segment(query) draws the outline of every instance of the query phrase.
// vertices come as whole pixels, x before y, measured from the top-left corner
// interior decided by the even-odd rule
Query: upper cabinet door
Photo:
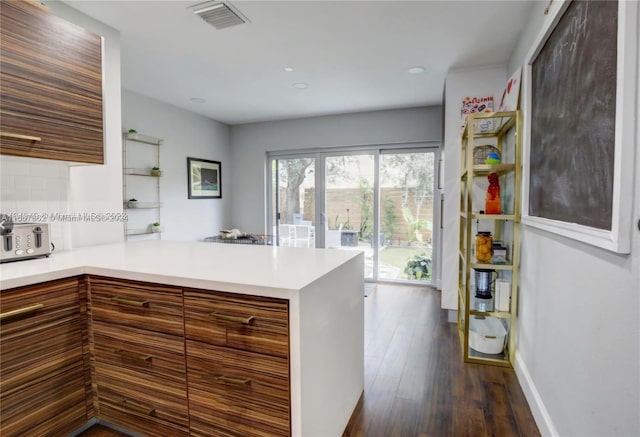
[[[100,164],[104,163],[102,82],[102,38],[53,15],[46,7],[30,0],[3,2],[0,11],[0,30],[1,36],[0,59],[0,154]]]

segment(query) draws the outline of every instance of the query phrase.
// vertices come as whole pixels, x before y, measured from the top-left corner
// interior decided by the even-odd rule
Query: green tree
[[[408,234],[409,242],[421,237],[421,231],[427,223],[423,219],[419,219],[422,208],[427,200],[431,199],[433,195],[434,171],[433,153],[401,153],[385,155],[382,162],[381,171],[386,180],[401,188],[401,210],[408,227]],[[414,209],[410,209],[410,202],[413,198]]]
[[[313,173],[313,167],[314,159],[310,158],[302,158],[300,159],[290,159],[280,160],[279,175],[279,180],[280,186],[285,188],[285,198],[281,206],[281,220],[285,223],[293,223],[293,214],[301,212],[300,197],[300,187],[304,182],[307,175]]]
[[[371,235],[373,222],[373,188],[368,179],[361,177],[359,179],[359,186],[360,194],[358,201],[360,208],[360,238],[366,239]]]
[[[397,218],[397,215],[395,211],[395,204],[392,198],[387,198],[385,203],[384,212],[383,226],[384,226],[383,230],[386,240],[389,240],[395,234],[397,230],[397,226],[396,222]]]

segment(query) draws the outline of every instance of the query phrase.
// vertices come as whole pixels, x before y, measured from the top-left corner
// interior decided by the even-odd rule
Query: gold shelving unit
[[[515,350],[516,315],[518,291],[520,217],[522,168],[521,115],[519,111],[470,114],[462,134],[460,212],[460,259],[458,295],[459,304],[458,323],[462,350],[465,362],[510,366],[514,364]],[[508,311],[485,311],[475,306],[475,291],[472,279],[474,269],[486,269],[495,270],[501,279],[509,281],[511,293]],[[484,354],[473,349],[470,345],[469,321],[474,317],[497,318],[507,330],[505,346],[500,354]],[[503,241],[509,247],[507,264],[495,264],[476,261],[474,254],[474,236],[481,226],[484,230],[491,229],[494,239]],[[499,174],[503,214],[484,214],[484,195],[486,188],[482,189],[482,181],[491,173]],[[492,145],[500,151],[501,164],[474,164],[473,153],[475,147],[486,144]],[[479,120],[484,128],[483,132],[478,132]],[[494,293],[494,309],[497,306]]]
[[[161,223],[160,178],[162,174],[151,169],[160,166],[160,148],[164,140],[139,133],[124,132],[123,137],[123,192],[124,208],[129,220],[125,221],[124,229],[125,241],[134,236],[152,235],[161,240],[161,233],[152,228],[151,223],[157,222]],[[134,203],[129,202],[130,197],[139,200]]]

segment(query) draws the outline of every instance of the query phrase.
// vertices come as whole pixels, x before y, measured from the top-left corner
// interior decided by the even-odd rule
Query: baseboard
[[[528,403],[535,421],[542,436],[558,437],[559,435],[553,424],[550,416],[537,390],[529,372],[522,358],[516,349],[515,356],[515,372]]]

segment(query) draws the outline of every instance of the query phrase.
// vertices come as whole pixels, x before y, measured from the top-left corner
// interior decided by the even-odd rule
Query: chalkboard
[[[583,225],[597,229],[612,230],[615,141],[618,1],[573,1],[569,5],[531,65],[531,125],[529,191],[529,215]]]

